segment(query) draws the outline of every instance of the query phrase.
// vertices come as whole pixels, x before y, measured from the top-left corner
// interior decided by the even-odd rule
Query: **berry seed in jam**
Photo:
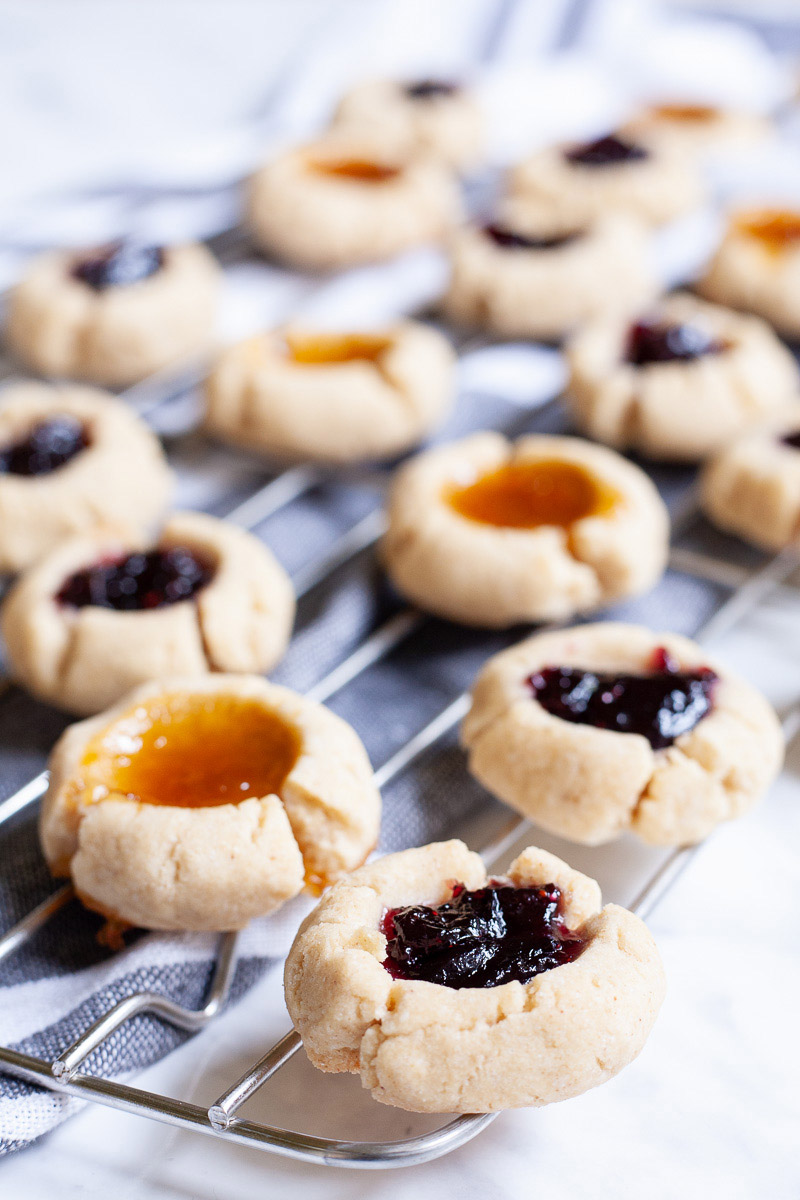
[[[130,554],[124,558],[99,562],[72,575],[64,582],[56,598],[61,605],[77,608],[89,606],[108,608],[120,611],[134,611],[158,608],[188,600],[210,582],[214,571],[186,547],[176,546],[168,549]]]
[[[676,738],[691,731],[711,710],[718,677],[710,668],[703,667],[693,671],[682,671],[666,650],[660,648],[654,653],[651,672],[644,675],[596,673],[573,667],[547,667],[531,675],[527,681],[535,698],[548,713],[566,721],[624,733],[635,733],[646,737],[654,751],[673,745]]]
[[[639,366],[676,361],[691,361],[704,356],[722,353],[727,347],[726,342],[715,338],[699,327],[684,323],[639,322],[631,327],[628,336],[625,357],[625,361],[635,366]]]
[[[43,421],[33,427],[25,438],[13,444],[0,449],[0,473],[4,473],[22,476],[36,476],[52,472],[64,465],[88,446],[89,442],[85,428],[78,420],[68,415],[58,415]]]
[[[452,82],[428,79],[405,85],[404,92],[408,98],[414,100],[426,100],[451,96],[457,93],[460,89],[458,85]]]
[[[782,444],[796,450],[800,450],[800,431],[785,436],[780,439]]]
[[[567,929],[560,915],[561,890],[551,883],[541,887],[516,887],[493,881],[486,887],[470,892],[461,884],[454,885],[452,899],[434,908],[420,905],[387,910],[381,926],[387,940],[387,957],[383,964],[394,978],[423,980],[456,989],[494,987],[512,981],[526,982],[538,974],[576,959],[583,949],[586,941]]]
[[[162,248],[121,241],[117,241],[78,262],[72,269],[72,276],[97,291],[103,291],[111,287],[127,286],[145,280],[160,270],[164,262],[164,254]]]
[[[564,156],[571,164],[590,167],[603,167],[644,160],[649,157],[647,150],[637,144],[623,140],[614,135],[608,135],[594,141],[577,146],[564,152]]]
[[[531,237],[521,234],[501,225],[492,223],[483,226],[483,233],[503,249],[538,250],[547,250],[559,248],[576,240],[579,235],[575,233],[569,233],[545,237]]]

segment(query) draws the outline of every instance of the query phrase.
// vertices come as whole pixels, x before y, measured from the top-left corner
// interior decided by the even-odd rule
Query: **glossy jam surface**
[[[704,356],[719,354],[727,348],[727,344],[701,328],[687,323],[640,322],[632,326],[629,332],[625,354],[625,361],[636,366],[677,361],[690,361]]]
[[[200,693],[163,695],[127,714],[91,742],[82,762],[82,772],[93,802],[114,793],[143,803],[179,807],[206,807],[230,804],[278,793],[301,752],[301,737],[295,728],[257,701],[239,696]]]
[[[758,241],[767,249],[776,254],[793,247],[800,247],[800,211],[789,211],[769,209],[743,213],[734,218],[733,225],[737,232]]]
[[[687,104],[666,104],[653,107],[649,111],[656,118],[671,122],[702,123],[710,121],[717,117],[719,110],[711,106]]]
[[[796,450],[800,450],[800,431],[783,436],[780,440],[782,444]]]
[[[573,667],[546,667],[530,676],[528,683],[536,700],[552,715],[571,722],[619,732],[636,733],[645,736],[655,750],[667,748],[681,735],[689,732],[711,711],[718,677],[709,667],[689,672],[681,671],[679,665],[661,648],[655,653],[651,672],[643,675],[596,673]]]
[[[85,427],[76,419],[67,415],[58,415],[43,421],[32,428],[26,437],[17,442],[0,448],[0,473],[4,473],[22,476],[35,476],[49,473],[64,465],[88,446],[89,440]]]
[[[509,463],[481,477],[465,487],[451,487],[445,494],[445,499],[456,512],[470,520],[500,527],[528,529],[544,526],[566,527],[585,517],[607,515],[619,501],[618,493],[579,464],[556,460],[535,460]]]
[[[312,162],[312,169],[319,174],[360,183],[373,184],[380,184],[390,181],[398,176],[400,168],[369,160],[352,158],[336,160],[330,159],[320,159]]]
[[[590,167],[603,167],[645,160],[649,153],[642,147],[613,135],[608,135],[592,142],[580,145],[565,152],[565,158],[572,164]]]
[[[570,233],[546,237],[532,237],[519,233],[499,224],[492,223],[484,226],[483,231],[494,243],[504,249],[537,250],[547,250],[559,248],[571,243],[580,236],[576,233]]]
[[[460,89],[457,84],[446,81],[430,79],[425,79],[407,85],[404,89],[405,95],[411,100],[426,100],[447,97],[457,94]]]
[[[293,362],[307,366],[340,364],[355,361],[378,361],[392,344],[392,339],[376,335],[362,334],[336,334],[316,333],[312,336],[300,336],[289,334],[286,338],[287,349]]]
[[[540,973],[576,959],[586,942],[568,930],[560,916],[561,892],[555,885],[519,888],[494,882],[484,888],[469,892],[461,883],[454,886],[451,900],[436,907],[416,906],[388,910],[383,917],[383,931],[387,938],[386,969],[396,978],[422,980],[453,988],[490,988],[515,980],[523,983]]]
[[[99,292],[111,287],[127,286],[144,280],[155,274],[163,266],[164,256],[162,248],[120,241],[111,244],[77,263],[72,270],[72,276]]]
[[[130,611],[159,608],[190,599],[213,578],[213,568],[185,547],[175,547],[131,554],[123,558],[98,562],[73,574],[63,584],[56,598],[63,605],[76,608],[91,606]]]

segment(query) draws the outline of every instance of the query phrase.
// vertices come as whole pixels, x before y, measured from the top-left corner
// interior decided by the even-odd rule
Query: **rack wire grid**
[[[302,1040],[292,1030],[207,1107],[82,1070],[88,1057],[127,1020],[146,1013],[189,1033],[201,1032],[225,1007],[236,963],[237,933],[219,935],[214,972],[202,1007],[189,1010],[154,992],[140,992],[117,1003],[52,1061],[0,1046],[0,1068],[12,1076],[54,1091],[177,1127],[307,1162],[354,1168],[382,1168],[423,1163],[452,1151],[480,1133],[498,1114],[462,1115],[431,1131],[393,1141],[344,1141],[274,1127],[237,1116],[239,1109],[299,1051]],[[324,587],[334,597],[344,572],[357,571],[361,586],[375,598],[373,551],[385,528],[381,499],[390,468],[337,471],[302,464],[267,475],[263,466],[238,455],[247,468],[236,476],[233,504],[200,471],[205,492],[190,505],[217,514],[273,543],[278,521],[311,496],[323,507],[346,492],[345,511],[360,514],[332,541],[326,538],[311,557],[290,568],[298,600],[298,629],[311,629],[319,617],[318,593]],[[422,724],[400,740],[374,774],[380,789],[418,769],[425,758],[453,749],[454,731],[469,706],[467,687],[476,663],[517,638],[520,631],[498,636],[456,630],[384,594],[367,609],[351,648],[304,691],[317,702],[334,699],[417,638],[425,655],[441,641],[447,645],[447,679],[432,694],[449,691],[446,701],[429,716],[430,701],[422,703],[425,685],[420,681],[408,705],[425,716]],[[751,614],[775,590],[789,584],[794,598],[798,555],[791,549],[769,558],[711,531],[699,512],[690,471],[660,466],[649,471],[672,509],[673,539],[665,586],[680,576],[693,578],[704,588],[706,616],[699,627],[687,631],[706,644]],[[196,362],[160,373],[119,394],[166,439],[174,461],[191,470],[220,452],[197,436],[198,390],[208,363]],[[512,436],[524,432],[562,432],[569,427],[558,396],[529,408],[499,403],[502,397],[473,394],[459,397],[459,412],[442,433],[447,440],[473,429],[494,427]],[[674,883],[698,847],[683,847],[668,851],[627,850],[637,861],[624,864],[627,876],[638,880],[628,907],[645,917]],[[465,823],[480,831],[487,867],[502,868],[509,850],[526,837],[546,846],[554,842],[483,793],[480,807],[488,813],[466,812]],[[71,885],[63,885],[0,937],[0,960],[20,949],[74,898]],[[47,789],[47,772],[42,771],[0,803],[0,825],[36,803]],[[251,249],[241,232],[231,231],[209,242],[228,272],[250,262]],[[311,296],[319,281],[296,275],[295,299]],[[784,732],[790,740],[800,727],[797,704],[784,715]],[[598,849],[583,852],[581,869],[589,869]],[[488,404],[495,419],[484,419]],[[465,786],[470,780],[461,763]],[[464,343],[462,355],[475,345]]]

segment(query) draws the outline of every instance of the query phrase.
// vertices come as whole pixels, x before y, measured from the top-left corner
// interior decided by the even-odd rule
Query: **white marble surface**
[[[545,1111],[505,1113],[476,1141],[436,1164],[376,1175],[307,1167],[92,1106],[33,1148],[0,1162],[0,1196],[14,1200],[51,1200],[60,1197],[178,1200],[372,1196],[400,1200],[420,1195],[507,1200],[518,1197],[704,1198],[794,1200],[800,1192],[797,1003],[800,986],[800,746],[794,745],[782,779],[760,810],[715,834],[650,919],[666,963],[671,987],[655,1031],[639,1061],[605,1088]],[[343,79],[373,69],[467,63],[490,0],[299,0],[133,3],[73,4],[7,2],[0,14],[13,34],[0,43],[0,100],[6,113],[19,113],[18,129],[0,128],[0,146],[16,167],[0,192],[0,263],[11,277],[28,249],[45,240],[82,238],[125,217],[119,197],[75,196],[85,186],[115,185],[133,171],[150,180],[195,182],[206,206],[162,201],[146,209],[155,226],[213,227],[226,213],[230,193],[199,188],[210,182],[222,184],[272,138],[308,123]],[[634,72],[632,48],[651,5],[604,4],[592,46],[558,64],[534,58],[552,33],[563,4],[520,4],[503,49],[504,70],[485,80],[487,100],[499,115],[526,93],[539,101],[510,137],[498,117],[497,159],[508,156],[519,141],[600,123],[658,80],[691,81],[696,92],[741,90],[763,106],[783,85],[735,29],[712,51],[702,28],[691,42],[647,36],[646,71]],[[138,1085],[200,1102],[209,1101],[288,1027],[276,971],[204,1034],[137,1078]],[[257,1119],[335,1136],[390,1137],[425,1123],[371,1103],[354,1080],[320,1076],[299,1058],[243,1110]],[[800,602],[793,592],[779,592],[718,647],[782,708],[800,700]],[[257,110],[261,87],[289,51],[305,44],[314,56],[317,90],[295,89],[282,111],[286,127],[244,118]],[[758,169],[732,161],[724,167],[731,191],[746,191],[755,176],[763,186],[794,189],[798,167],[765,152]],[[635,881],[618,886],[628,849],[571,856],[579,867],[594,864],[609,897],[629,899]],[[86,141],[79,163],[54,148]],[[80,50],[92,70],[63,64]],[[326,20],[322,46],[310,36]],[[559,112],[541,111],[555,95]]]

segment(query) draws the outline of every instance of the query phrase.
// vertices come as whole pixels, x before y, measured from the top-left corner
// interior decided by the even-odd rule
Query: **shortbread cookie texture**
[[[445,166],[431,158],[388,152],[373,139],[333,133],[325,139],[287,151],[258,171],[251,180],[248,203],[249,224],[260,248],[304,269],[336,269],[386,259],[423,244],[439,242],[460,217],[461,206],[457,185]]]
[[[615,210],[628,213],[649,224],[657,225],[681,216],[702,202],[705,192],[700,176],[690,157],[665,146],[655,139],[642,136],[636,140],[612,134],[590,143],[558,145],[538,152],[512,170],[508,183],[511,196],[525,199],[543,219],[579,223],[592,220]]]
[[[529,337],[547,340],[558,340],[584,319],[610,311],[634,311],[654,298],[658,289],[650,259],[648,238],[643,224],[624,214],[606,214],[589,223],[573,225],[531,218],[525,201],[505,203],[496,221],[487,225],[465,227],[454,236],[451,249],[452,275],[442,306],[447,317],[459,324],[485,329],[502,337]]]
[[[668,514],[653,484],[639,468],[604,448],[572,438],[527,435],[512,444],[497,433],[484,432],[419,455],[398,472],[388,502],[388,527],[381,553],[391,580],[404,595],[428,611],[467,624],[500,629],[521,622],[564,618],[646,590],[658,580],[667,559]]]
[[[115,243],[95,250],[51,252],[36,259],[11,296],[8,318],[8,341],[15,354],[30,367],[43,375],[78,379],[110,387],[124,387],[204,349],[212,335],[219,285],[219,269],[211,253],[198,243],[162,248]]]
[[[0,571],[16,572],[25,568],[72,535],[116,522],[141,532],[160,517],[166,507],[172,487],[172,476],[158,440],[130,409],[110,395],[86,388],[26,383],[8,386],[0,396]]]
[[[643,137],[657,141],[676,151],[701,152],[710,150],[748,146],[769,136],[773,128],[767,118],[757,114],[738,110],[721,108],[701,103],[681,102],[663,102],[643,109],[626,122],[621,131],[623,137],[633,140]]]
[[[775,713],[761,694],[684,637],[620,623],[606,622],[533,636],[487,661],[473,688],[471,709],[461,728],[471,771],[491,792],[543,828],[584,844],[600,844],[630,830],[653,845],[678,845],[698,842],[721,822],[741,815],[759,800],[781,767],[784,740]]]
[[[308,886],[323,887],[364,862],[377,838],[381,804],[365,749],[351,727],[324,707],[255,676],[214,675],[201,679],[173,679],[141,686],[110,711],[70,727],[57,742],[50,759],[50,782],[40,818],[40,840],[53,874],[70,876],[83,903],[113,920],[158,930],[231,930],[273,910]]]
[[[366,866],[335,885],[301,927],[285,966],[286,1005],[312,1063],[324,1071],[358,1073],[375,1100],[415,1112],[488,1112],[514,1107],[542,1105],[576,1096],[614,1076],[638,1055],[654,1022],[665,991],[659,954],[647,929],[635,915],[613,904],[602,907],[599,886],[551,854],[529,847],[512,863],[505,880],[489,880],[480,858],[457,840],[396,853]],[[429,981],[432,939],[445,957],[460,941],[486,979],[508,977],[508,982],[474,985],[468,974],[447,984]],[[454,921],[453,907],[472,914]],[[449,904],[451,916],[429,912]]]
[[[797,363],[764,322],[699,300],[689,294],[674,294],[633,322],[613,316],[588,323],[575,334],[567,349],[570,378],[567,396],[580,431],[618,449],[633,449],[653,459],[695,461],[705,458],[736,434],[783,407],[796,395],[799,377]]]
[[[13,675],[35,696],[81,716],[100,711],[142,682],[178,674],[201,676],[214,671],[242,672],[267,671],[281,658],[289,639],[294,613],[294,593],[289,578],[267,548],[256,537],[209,515],[188,512],[171,515],[156,542],[105,530],[68,540],[21,576],[2,607],[2,627]]]
[[[484,142],[484,123],[480,108],[468,89],[450,81],[426,79],[416,81],[374,80],[357,85],[341,99],[334,117],[334,129],[366,134],[388,149],[404,154],[423,154],[435,157],[456,170],[468,170],[480,163]]]
[[[763,549],[776,551],[793,544],[800,544],[800,405],[795,405],[753,430],[742,435],[727,445],[707,464],[701,477],[701,500],[704,511],[715,525]]]
[[[371,332],[334,333],[292,326],[265,333],[234,346],[221,355],[206,384],[206,426],[213,435],[281,460],[307,460],[342,463],[391,457],[415,445],[443,420],[453,400],[455,358],[449,342],[437,331],[419,322],[405,321]]]
[[[779,333],[791,340],[800,340],[800,210],[760,209],[732,213],[726,235],[696,289],[708,299],[760,316],[774,326]]]

